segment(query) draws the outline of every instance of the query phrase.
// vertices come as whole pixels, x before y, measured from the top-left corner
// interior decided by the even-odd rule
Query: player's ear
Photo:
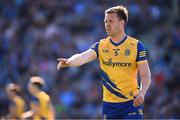
[[[124,20],[120,20],[121,25],[125,26],[123,25],[125,25],[125,21]]]

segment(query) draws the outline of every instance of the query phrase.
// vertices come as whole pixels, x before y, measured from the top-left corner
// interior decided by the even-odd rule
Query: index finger
[[[58,58],[57,61],[67,61],[67,59],[63,58]]]
[[[57,66],[57,68],[59,71],[62,65],[62,62],[59,62]]]

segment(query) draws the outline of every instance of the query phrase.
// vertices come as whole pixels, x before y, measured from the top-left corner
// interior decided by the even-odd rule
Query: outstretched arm
[[[69,67],[73,67],[80,66],[93,60],[97,58],[96,52],[94,50],[90,49],[82,53],[73,55],[73,56],[68,59],[63,58],[59,58],[57,59],[59,62],[57,66],[58,71],[60,68]]]

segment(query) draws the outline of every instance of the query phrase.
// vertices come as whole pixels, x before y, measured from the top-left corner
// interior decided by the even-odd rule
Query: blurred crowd
[[[126,1],[122,0],[40,0],[1,0],[0,3],[0,116],[6,115],[8,103],[4,89],[7,84],[12,82],[19,84],[22,88],[22,95],[27,104],[27,110],[30,96],[27,90],[27,83],[32,75],[38,75],[42,77],[46,80],[46,85],[44,89],[51,97],[56,113],[56,118],[101,118],[102,104],[102,95],[101,78],[99,72],[98,60],[77,68],[67,68],[59,71],[56,69],[57,61],[56,59],[60,57],[69,57],[76,53],[82,52],[88,49],[94,43],[107,36],[104,27],[104,11],[110,7],[121,4],[127,6],[129,13],[129,20],[126,29],[127,34],[133,37],[140,39],[143,43],[148,53],[148,58],[152,74],[152,83],[146,96],[144,110],[144,118],[166,118],[175,119],[180,118],[180,91],[180,17],[178,13],[180,12],[180,1],[176,0],[130,0]]]

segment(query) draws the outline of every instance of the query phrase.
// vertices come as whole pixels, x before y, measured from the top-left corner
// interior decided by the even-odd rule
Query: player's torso
[[[98,50],[99,54],[99,59],[103,81],[103,97],[104,101],[111,102],[122,102],[131,100],[133,98],[132,94],[136,94],[138,90],[137,89],[138,86],[136,77],[137,75],[137,66],[136,62],[137,50],[137,40],[132,39],[131,37],[128,37],[118,45],[113,44],[110,40],[110,38],[105,39],[100,41]],[[124,96],[118,95],[116,95],[119,93],[123,95]]]
[[[39,102],[40,107],[39,105],[40,109],[40,115],[38,116],[35,117],[37,118],[43,118],[47,119],[49,114],[49,109],[50,111],[49,107],[49,103],[50,99],[48,95],[44,92],[40,92],[37,97],[38,98],[40,103]]]
[[[17,96],[14,98],[15,105],[16,103],[16,109],[17,107],[16,113],[18,117],[22,117],[21,116],[24,112],[25,107],[25,103],[23,99],[21,97]]]

